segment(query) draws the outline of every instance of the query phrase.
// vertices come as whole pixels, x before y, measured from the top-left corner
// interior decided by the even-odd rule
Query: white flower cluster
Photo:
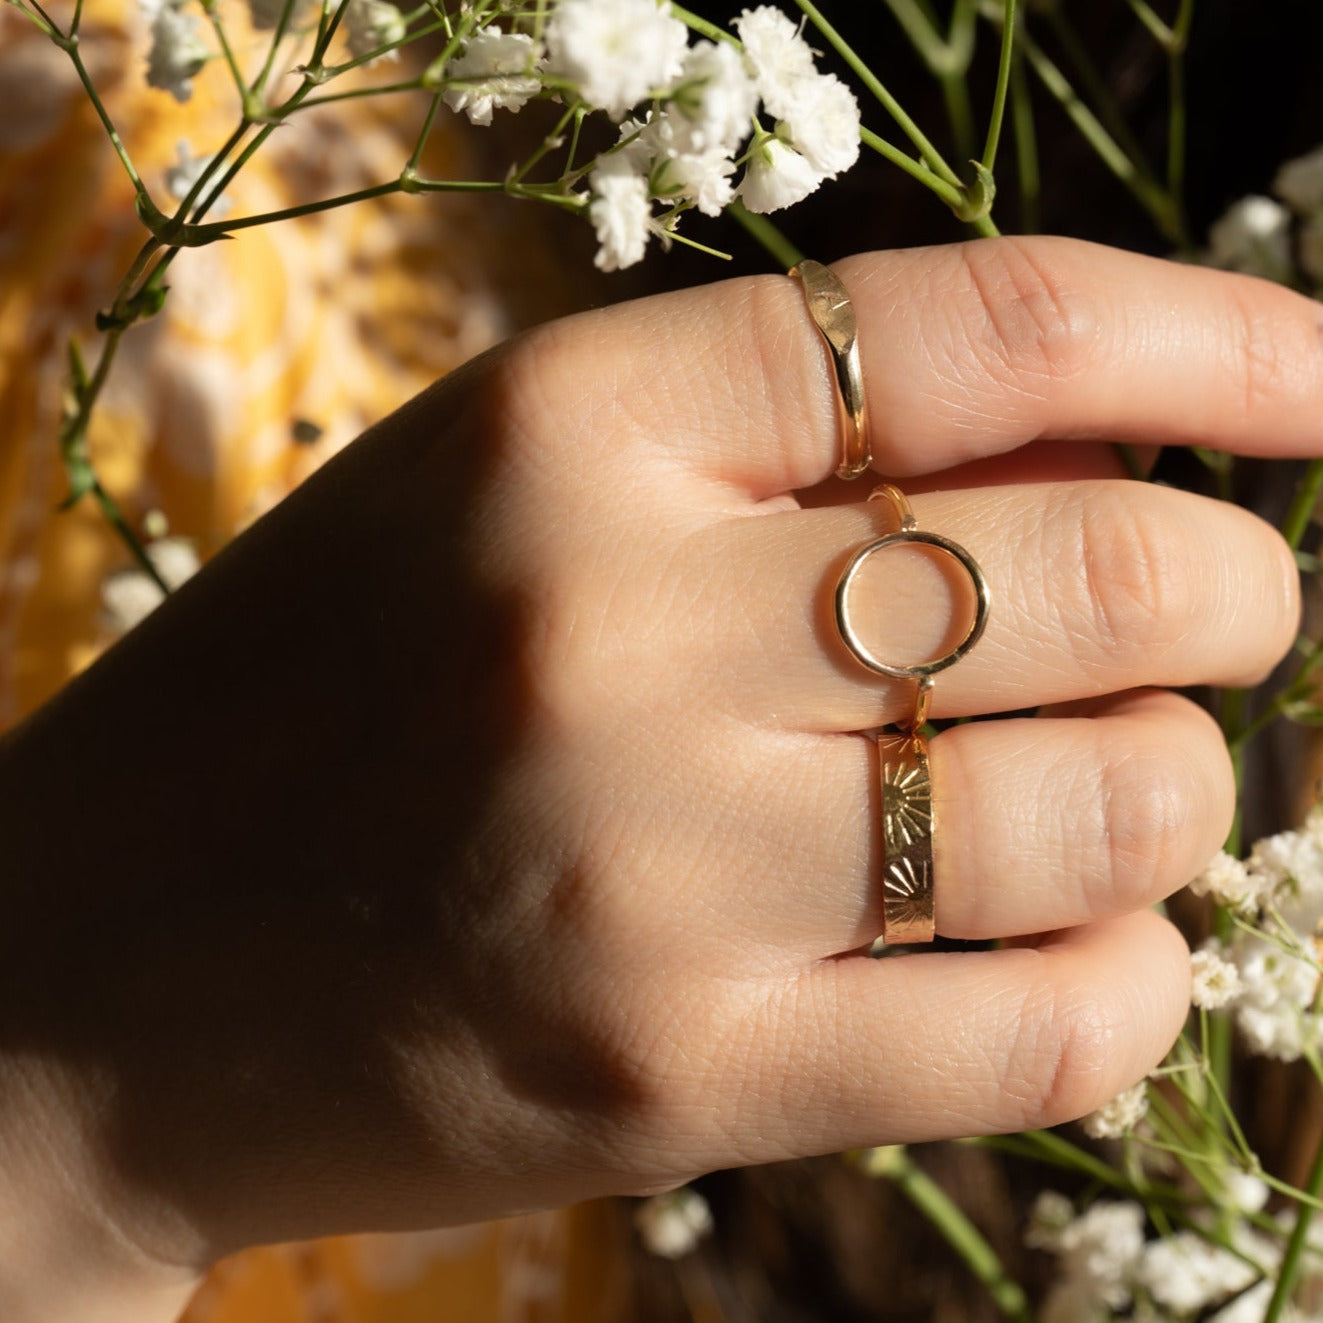
[[[690,44],[688,28],[671,12],[668,0],[558,0],[539,42],[524,34],[485,29],[474,33],[445,71],[446,103],[478,124],[490,124],[494,109],[519,110],[546,85],[563,98],[572,97],[622,123],[617,143],[599,157],[588,175],[587,211],[598,236],[597,266],[609,272],[641,261],[651,236],[668,239],[679,211],[692,207],[715,217],[738,195],[752,211],[767,212],[793,204],[854,163],[859,153],[860,114],[854,96],[836,76],[817,71],[814,54],[791,19],[770,5],[744,11],[735,25],[744,46],[700,40]],[[760,101],[775,127],[760,128],[756,119]]]
[[[1284,163],[1271,184],[1273,196],[1251,195],[1236,201],[1210,229],[1208,259],[1212,265],[1257,275],[1285,283],[1294,283],[1296,268],[1317,288],[1323,288],[1323,146],[1304,156]]]
[[[1086,1133],[1095,1139],[1118,1139],[1130,1134],[1148,1112],[1148,1080],[1142,1080],[1133,1086],[1123,1091],[1103,1106],[1083,1118],[1081,1123]]]
[[[141,11],[149,26],[150,42],[147,60],[146,80],[149,86],[167,91],[180,103],[186,102],[192,96],[192,81],[211,57],[212,50],[202,38],[202,22],[200,16],[182,12],[182,0],[141,0]]]
[[[1107,1323],[1122,1318],[1161,1323],[1262,1323],[1282,1255],[1281,1241],[1254,1228],[1248,1219],[1265,1208],[1268,1191],[1262,1180],[1244,1173],[1233,1173],[1223,1192],[1223,1211],[1240,1215],[1222,1220],[1216,1236],[1205,1236],[1198,1228],[1184,1228],[1162,1237],[1147,1238],[1145,1210],[1137,1201],[1099,1201],[1077,1214],[1070,1200],[1055,1191],[1044,1191],[1033,1206],[1025,1243],[1057,1256],[1058,1276],[1039,1315],[1041,1323]],[[1290,1309],[1284,1317],[1300,1323],[1317,1323],[1318,1319]]]
[[[106,578],[101,585],[101,596],[107,627],[116,635],[126,633],[153,611],[165,599],[161,589],[143,569],[129,569],[114,573]],[[177,537],[162,537],[147,544],[145,550],[156,571],[172,590],[180,586],[201,567],[193,542]]]
[[[597,267],[610,272],[641,261],[651,236],[669,243],[680,213],[691,208],[715,217],[737,197],[753,212],[766,213],[792,205],[854,164],[860,152],[860,113],[854,94],[839,78],[816,68],[816,57],[795,21],[770,4],[744,10],[733,23],[740,41],[694,40],[667,0],[549,0],[544,22],[534,35],[499,5],[473,26],[440,71],[430,71],[450,108],[478,125],[491,125],[496,109],[517,112],[536,96],[549,96],[605,114],[622,126],[616,143],[563,181],[576,199],[597,230]],[[201,18],[184,10],[196,0],[140,0],[151,27],[147,80],[183,101],[191,95],[193,78],[215,54],[202,39]],[[356,60],[391,57],[408,36],[406,17],[390,0],[339,0],[340,27]],[[315,0],[247,0],[248,17],[254,30],[305,29],[316,12]]]
[[[1312,810],[1301,828],[1259,840],[1243,863],[1222,853],[1191,885],[1191,889],[1235,910],[1245,925],[1225,948],[1211,942],[1193,956],[1193,1005],[1206,1010],[1232,1009],[1242,1040],[1251,1052],[1286,1061],[1297,1060],[1308,1047],[1323,1048],[1323,1018],[1317,1005],[1323,971],[1317,942],[1323,920],[1323,805]]]
[[[201,15],[185,12],[190,0],[140,0],[140,7],[151,33],[146,76],[148,85],[167,91],[181,104],[192,96],[192,80],[215,54],[202,36],[203,26]],[[403,40],[407,31],[404,17],[398,7],[387,0],[342,0],[344,8],[342,23],[351,55],[359,58],[382,50],[382,59],[396,56],[392,45]],[[248,0],[248,18],[254,30],[274,30],[285,10],[286,0]],[[306,24],[319,8],[310,0],[293,0],[287,23],[296,28]]]
[[[652,1253],[664,1258],[677,1259],[693,1251],[702,1239],[711,1233],[714,1224],[709,1205],[701,1194],[687,1186],[644,1200],[635,1211],[635,1225],[646,1248]]]

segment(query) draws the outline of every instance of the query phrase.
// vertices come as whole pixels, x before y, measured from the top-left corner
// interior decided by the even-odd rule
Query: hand
[[[1105,440],[1199,444],[1267,455],[1317,451],[1323,364],[1319,307],[1285,289],[1067,241],[1039,239],[861,256],[838,265],[859,313],[877,468],[909,491],[920,526],[966,545],[993,586],[992,621],[976,650],[937,680],[933,712],[942,718],[1046,705],[1042,716],[955,727],[934,740],[938,931],[951,937],[1016,939],[1002,949],[874,961],[858,953],[879,932],[880,837],[870,742],[853,732],[906,715],[913,686],[874,678],[845,655],[829,621],[830,588],[844,560],[885,518],[860,483],[843,503],[806,507],[837,461],[827,360],[794,281],[768,276],[658,298],[551,324],[473,363],[369,433],[233,546],[0,751],[7,851],[4,1009],[31,1093],[51,1099],[55,1145],[119,1232],[153,1261],[192,1268],[251,1241],[479,1218],[611,1192],[654,1192],[713,1168],[863,1145],[1056,1124],[1094,1108],[1160,1060],[1188,1010],[1188,955],[1177,931],[1146,908],[1184,883],[1219,847],[1233,811],[1232,773],[1217,729],[1193,704],[1150,686],[1254,682],[1291,644],[1299,611],[1294,561],[1273,529],[1233,507],[1118,478]],[[860,588],[881,651],[914,660],[941,650],[965,607],[929,561],[890,556]]]

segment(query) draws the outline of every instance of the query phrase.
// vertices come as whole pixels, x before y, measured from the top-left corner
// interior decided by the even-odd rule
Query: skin
[[[1299,621],[1297,572],[1280,536],[1250,514],[1178,492],[1120,481],[1105,441],[1189,442],[1267,456],[1318,453],[1323,359],[1318,305],[1277,287],[1063,240],[1034,239],[860,256],[838,264],[859,316],[877,468],[910,492],[919,525],[962,542],[982,564],[995,596],[985,639],[936,684],[934,716],[1041,708],[1041,716],[956,727],[934,740],[939,932],[1011,940],[1000,949],[871,961],[859,951],[880,929],[873,752],[857,731],[907,714],[913,689],[857,668],[833,634],[827,599],[844,559],[891,516],[827,480],[837,460],[828,363],[795,284],[778,276],[731,282],[556,322],[481,358],[373,429],[244,536],[47,708],[0,743],[0,943],[0,1317],[170,1319],[208,1262],[252,1242],[472,1220],[614,1192],[657,1192],[711,1169],[857,1146],[1050,1125],[1087,1113],[1155,1065],[1189,1008],[1188,952],[1181,936],[1148,907],[1185,883],[1219,847],[1234,807],[1228,756],[1209,718],[1163,686],[1254,683],[1288,649]],[[923,656],[960,631],[966,603],[933,563],[880,556],[857,601],[883,648]]]

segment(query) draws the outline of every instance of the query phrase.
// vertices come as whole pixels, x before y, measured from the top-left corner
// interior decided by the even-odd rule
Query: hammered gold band
[[[806,258],[788,272],[801,282],[809,313],[830,353],[836,390],[835,394],[840,453],[837,476],[846,479],[856,479],[870,468],[872,460],[867,427],[867,415],[858,345],[857,322],[849,295],[839,278],[826,266]]]

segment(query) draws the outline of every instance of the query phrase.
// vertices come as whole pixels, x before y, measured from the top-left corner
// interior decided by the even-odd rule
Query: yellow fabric
[[[171,270],[165,313],[128,333],[90,439],[100,477],[134,519],[158,508],[175,534],[193,539],[204,559],[362,429],[434,379],[506,333],[498,235],[459,199],[395,198],[245,232],[240,239],[183,254]],[[99,606],[102,580],[132,562],[91,501],[57,514],[66,485],[56,443],[71,335],[95,361],[94,311],[105,306],[145,235],[132,210],[132,189],[66,58],[13,9],[0,6],[0,626],[0,731],[8,727],[66,682],[111,640]],[[289,1323],[591,1320],[616,1316],[603,1210],[588,1208],[439,1233],[331,1241],[244,1253],[215,1270],[187,1315],[188,1323]],[[186,106],[144,83],[144,20],[124,0],[87,0],[80,49],[144,181],[167,209],[163,177],[184,138],[199,155],[223,142],[234,124],[233,97],[223,63],[208,65]],[[358,189],[391,177],[407,158],[425,103],[416,97],[344,103],[285,127],[232,187],[234,214],[245,215]],[[433,135],[426,164],[434,172],[470,173],[469,139],[452,128]],[[532,241],[519,246],[520,275],[543,280],[554,263]],[[312,423],[322,435],[311,445],[293,440],[297,423]]]

